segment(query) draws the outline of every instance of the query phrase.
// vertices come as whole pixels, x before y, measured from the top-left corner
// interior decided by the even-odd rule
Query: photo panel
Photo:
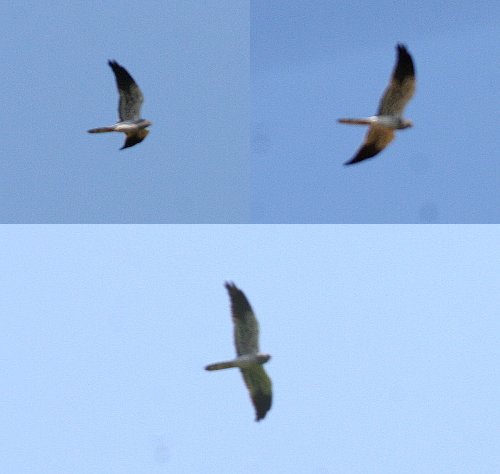
[[[2,425],[6,427],[0,470],[8,473],[41,472],[75,473],[114,472],[133,474],[140,472],[305,473],[496,472],[500,459],[496,441],[500,419],[498,408],[500,275],[499,226],[303,225],[227,226],[157,225],[56,226],[0,226],[0,258],[10,274],[2,280],[0,350],[2,361]],[[260,358],[252,351],[258,346]]]
[[[311,2],[267,0],[252,0],[251,5],[252,149],[252,222],[277,223],[496,223],[500,221],[498,138],[496,118],[500,96],[495,82],[498,66],[491,46],[500,42],[500,31],[495,23],[500,11],[499,2],[483,1],[474,4],[446,2],[399,3],[387,0],[377,2],[316,0]],[[382,113],[396,118],[404,104],[402,119],[410,119],[414,126],[405,128],[378,128],[368,136],[368,125],[339,124],[338,119],[367,118]],[[404,58],[394,81],[398,60],[398,45],[406,50],[414,65],[414,95],[409,94],[410,68]],[[364,148],[362,160],[345,167]],[[390,84],[392,92],[385,102],[383,96]]]
[[[0,180],[1,193],[0,223],[221,223],[250,222],[249,185],[249,0],[222,0],[215,2],[188,0],[102,2],[92,0],[84,2],[56,3],[59,7],[48,9],[44,2],[7,2],[3,5],[0,26],[9,45],[3,53],[3,81],[9,88],[3,96],[3,132]],[[87,130],[104,131],[117,127],[123,132],[90,134]],[[126,102],[118,114],[119,86]],[[128,131],[133,145],[123,149],[125,135]],[[136,119],[145,119],[152,125],[136,124]],[[144,99],[140,109],[139,89]]]

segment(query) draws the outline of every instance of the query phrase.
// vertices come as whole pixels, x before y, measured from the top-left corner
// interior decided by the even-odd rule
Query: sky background
[[[143,222],[249,222],[249,0],[220,0],[209,2],[194,0],[122,0],[118,2],[52,0],[48,2],[17,0],[2,3],[0,19],[0,37],[2,44],[2,137],[0,167],[0,223]],[[138,146],[119,152],[124,140],[122,134],[90,135],[85,132],[91,128],[113,124],[117,119],[118,96],[114,76],[107,64],[107,59],[114,59],[128,69],[144,93],[143,116],[153,122],[150,135]]]
[[[15,473],[234,473],[441,473],[500,472],[498,401],[500,397],[499,343],[499,226],[5,226],[0,228],[0,258],[7,271],[2,272],[0,351],[2,390],[0,471]],[[265,419],[258,424],[238,370],[208,374],[203,365],[234,356],[228,296],[223,286],[225,280],[233,280],[247,295],[261,323],[261,348],[274,356],[266,367],[274,383],[274,405]]]
[[[412,2],[344,0],[333,2],[329,0],[302,1],[252,0],[251,5],[252,144],[252,217],[255,222],[315,223],[320,222],[374,223],[431,222],[488,223],[500,221],[500,202],[498,187],[500,167],[498,118],[500,57],[499,2],[482,0],[477,2],[435,1]],[[343,166],[354,154],[363,140],[365,128],[337,124],[338,117],[360,117],[374,114],[395,62],[395,44],[404,42],[416,61],[417,90],[404,115],[414,120],[414,128],[399,132],[394,142],[376,158],[351,167]]]

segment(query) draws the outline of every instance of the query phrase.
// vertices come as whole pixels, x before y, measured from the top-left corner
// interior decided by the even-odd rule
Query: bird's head
[[[152,122],[148,120],[144,119],[143,118],[139,124],[138,125],[140,129],[148,127],[152,125]]]
[[[407,119],[400,119],[400,122],[398,126],[398,129],[404,129],[408,128],[413,127],[413,123],[411,120]]]
[[[259,364],[263,364],[269,361],[271,357],[271,355],[270,354],[262,353],[258,353],[256,356],[257,361]]]

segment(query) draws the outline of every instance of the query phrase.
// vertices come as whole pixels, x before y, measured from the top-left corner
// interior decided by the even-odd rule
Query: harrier
[[[370,125],[364,141],[354,157],[344,165],[353,164],[375,156],[387,146],[394,138],[395,130],[414,126],[411,121],[402,117],[403,110],[415,92],[415,71],[412,58],[404,45],[398,43],[397,48],[398,58],[389,84],[379,104],[377,115],[359,119],[339,119],[339,123],[365,125]]]
[[[91,129],[88,133],[122,132],[126,134],[126,139],[122,149],[133,146],[142,141],[148,135],[149,131],[146,127],[151,126],[151,122],[140,117],[140,112],[143,101],[143,95],[140,89],[132,77],[125,68],[120,65],[115,61],[107,61],[115,74],[118,90],[120,96],[118,112],[120,121],[111,126]]]
[[[272,384],[263,367],[264,363],[269,362],[271,355],[259,352],[259,328],[257,319],[244,293],[232,283],[226,283],[225,286],[230,296],[232,317],[234,328],[234,340],[238,357],[233,360],[211,364],[204,368],[210,371],[235,367],[239,368],[250,394],[256,413],[256,421],[263,419],[271,407],[272,399]]]

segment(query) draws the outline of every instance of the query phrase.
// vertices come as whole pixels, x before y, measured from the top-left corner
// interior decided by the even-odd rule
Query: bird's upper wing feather
[[[115,75],[120,98],[118,111],[120,120],[125,121],[131,120],[132,121],[140,119],[140,112],[143,101],[143,95],[137,84],[127,70],[115,61],[108,61],[109,66],[111,67]]]
[[[232,283],[226,283],[225,286],[229,294],[231,302],[231,310],[234,327],[234,338],[237,355],[252,354],[259,352],[259,329],[258,322],[252,309],[244,293],[240,290]]]
[[[249,392],[256,412],[256,421],[263,419],[268,411],[270,410],[272,402],[272,384],[270,379],[264,369],[262,365],[256,365],[248,368],[240,369]]]
[[[403,112],[404,108],[413,95],[415,90],[415,70],[412,58],[405,47],[399,43],[397,46],[398,58],[389,84],[384,93],[379,105],[377,115],[393,115],[400,116]]]

